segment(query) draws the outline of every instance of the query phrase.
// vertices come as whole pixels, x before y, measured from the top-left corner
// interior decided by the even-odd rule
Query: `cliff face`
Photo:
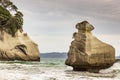
[[[72,41],[71,44],[68,54],[68,58],[65,63],[66,63],[66,65],[72,66],[74,70],[86,70],[90,71],[97,72],[101,69],[110,67],[115,61],[115,50],[112,46],[101,41],[92,35],[91,31],[95,28],[94,27],[86,21],[84,21],[82,22],[77,24],[76,27],[78,30],[78,32],[75,32],[73,35],[73,36],[75,40]]]
[[[16,60],[33,61],[40,61],[39,51],[38,48],[37,44],[36,44],[29,38],[27,34],[24,33],[22,28],[23,22],[23,15],[19,10],[18,12],[18,8],[9,0],[2,0],[2,1],[0,0],[0,60]],[[11,14],[9,9],[10,9],[16,12],[15,13],[14,15]]]
[[[22,32],[21,32],[18,30],[15,35],[15,37],[11,37],[13,36],[9,34],[4,31],[3,30],[0,34],[0,38],[2,35],[2,40],[0,40],[0,60],[18,60],[33,61],[39,61],[40,59],[39,52],[37,44],[34,43],[28,36],[28,35]]]

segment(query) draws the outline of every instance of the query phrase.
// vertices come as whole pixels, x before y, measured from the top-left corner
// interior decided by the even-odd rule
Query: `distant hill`
[[[116,59],[120,59],[120,56],[116,56]]]
[[[67,53],[65,52],[62,53],[58,52],[50,52],[48,53],[40,53],[40,57],[43,58],[67,58]],[[116,59],[120,59],[120,56],[116,56]]]
[[[67,58],[67,53],[63,52],[64,53],[55,52],[51,52],[49,53],[40,53],[40,57],[43,58]]]

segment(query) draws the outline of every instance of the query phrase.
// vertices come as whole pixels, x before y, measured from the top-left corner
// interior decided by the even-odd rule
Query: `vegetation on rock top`
[[[13,36],[15,36],[15,34],[17,31],[18,30],[22,31],[23,19],[23,15],[19,10],[18,12],[18,8],[9,0],[0,0],[0,31],[4,31],[3,30],[12,35]],[[12,13],[14,10],[15,14],[13,16]]]

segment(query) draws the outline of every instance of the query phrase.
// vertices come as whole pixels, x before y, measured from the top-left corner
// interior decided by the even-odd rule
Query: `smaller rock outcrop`
[[[2,35],[0,33],[0,37],[2,36],[3,38],[3,40],[0,40],[0,60],[15,60],[30,61],[40,61],[40,55],[38,47],[38,45],[32,41],[26,33],[22,32],[21,32],[18,30],[13,38],[12,35],[9,34],[4,31],[3,30]]]
[[[115,61],[115,50],[112,46],[101,41],[92,35],[91,31],[95,28],[94,27],[86,21],[85,21],[78,23],[76,26],[76,27],[78,30],[78,32],[75,32],[73,35],[74,40],[71,43],[71,44],[68,54],[68,58],[65,63],[67,65],[72,66],[74,70],[81,71],[85,71],[83,70],[87,71],[85,70],[92,72],[99,72],[100,69],[102,69],[110,67]]]
[[[23,28],[23,16],[22,12],[20,12],[16,6],[9,0],[0,0],[0,60],[15,60],[32,61],[40,61],[40,51],[39,53],[38,45],[32,41],[26,33],[24,33]],[[12,10],[13,12],[10,11]],[[16,14],[13,14],[14,13]]]

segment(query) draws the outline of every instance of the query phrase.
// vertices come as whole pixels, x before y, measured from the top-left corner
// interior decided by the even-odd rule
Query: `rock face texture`
[[[68,58],[65,63],[67,65],[72,66],[74,70],[81,71],[85,71],[83,70],[87,71],[85,70],[92,72],[99,72],[100,69],[102,69],[110,67],[115,61],[115,50],[112,46],[101,41],[92,35],[91,31],[95,28],[94,27],[86,21],[84,21],[82,22],[77,24],[76,27],[78,30],[78,32],[75,32],[73,35],[74,40],[71,43],[71,44],[68,54]]]
[[[22,32],[21,32],[18,30],[13,38],[12,35],[9,34],[3,31],[4,32],[0,32],[0,37],[2,37],[2,40],[0,40],[0,60],[16,60],[31,61],[40,61],[40,57],[38,48],[37,44],[34,43],[28,36],[28,35]]]

